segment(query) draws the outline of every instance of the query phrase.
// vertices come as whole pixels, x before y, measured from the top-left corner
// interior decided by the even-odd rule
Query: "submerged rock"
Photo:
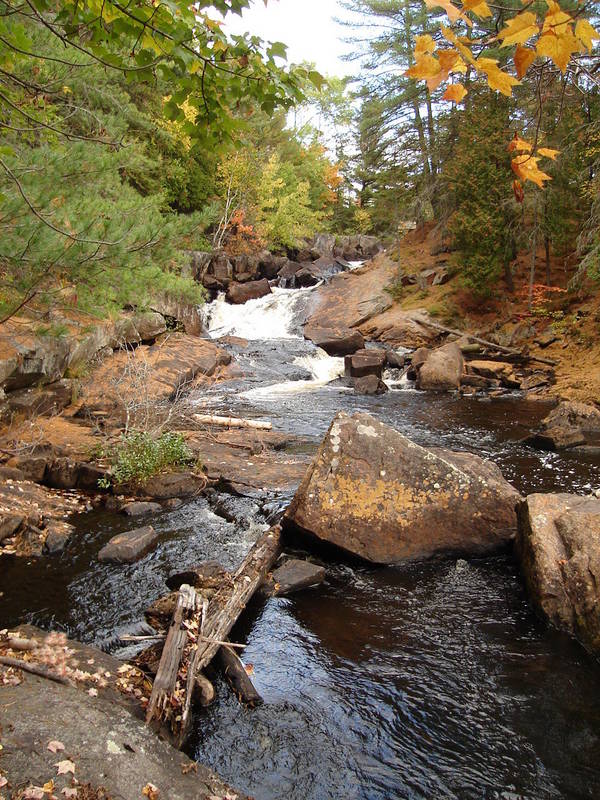
[[[98,560],[102,562],[133,563],[141,558],[151,551],[159,538],[159,534],[150,525],[116,535],[101,549],[98,555]]]
[[[526,439],[526,443],[538,448],[552,451],[584,446],[600,446],[600,411],[594,407],[578,402],[564,401],[554,408],[542,422],[538,430]]]
[[[397,563],[447,553],[478,555],[496,550],[514,538],[517,523],[515,507],[521,496],[504,478],[496,465],[474,455],[439,449],[432,450],[421,447],[367,414],[359,413],[352,416],[340,412],[335,418],[284,517],[284,525],[289,530],[298,530],[375,563]]]
[[[600,500],[593,497],[585,497],[569,494],[532,494],[518,507],[519,527],[516,544],[522,570],[531,599],[537,609],[549,622],[575,636],[591,651],[600,652]]]
[[[366,395],[378,395],[383,394],[388,391],[388,386],[379,378],[375,375],[367,375],[365,376],[353,379],[353,386],[356,393]]]
[[[290,559],[275,570],[263,587],[263,593],[275,596],[285,596],[304,589],[321,584],[326,579],[326,571],[324,567],[299,559]]]
[[[128,516],[138,516],[153,513],[160,513],[163,509],[160,504],[152,502],[135,501],[127,503],[121,508],[121,512]]]

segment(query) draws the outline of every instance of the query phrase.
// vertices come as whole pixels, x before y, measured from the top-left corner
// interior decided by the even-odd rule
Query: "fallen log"
[[[193,615],[196,608],[196,591],[190,586],[184,583],[180,588],[176,606],[163,650],[158,670],[154,682],[147,709],[146,720],[149,724],[153,720],[163,718],[171,706],[171,702],[176,686],[181,662],[188,639],[188,629],[183,623],[188,621]]]
[[[280,528],[277,526],[262,534],[236,572],[218,590],[209,602],[205,600],[198,609],[195,590],[184,584],[180,589],[180,593],[185,589],[194,593],[194,609],[187,627],[197,631],[195,643],[184,652],[185,642],[176,641],[173,632],[181,629],[183,619],[179,601],[175,611],[148,706],[147,722],[159,725],[166,723],[174,735],[176,744],[181,747],[188,735],[196,678],[218,652],[223,643],[232,646],[225,640],[248,602],[262,583],[280,553]],[[173,635],[174,640],[170,645],[168,637]],[[184,626],[184,635],[187,639],[187,632]]]
[[[520,351],[514,348],[505,347],[465,332],[443,326],[437,323],[424,319],[419,319],[420,323],[446,334],[450,335],[454,335],[460,338],[464,337],[472,341],[484,346],[512,356],[518,356],[529,361],[534,361],[551,366],[556,366],[557,362],[553,360],[524,354]]]
[[[202,414],[194,414],[195,419],[200,423],[229,428],[247,428],[259,430],[272,430],[272,424],[269,422],[230,417],[225,417]]]
[[[243,664],[237,654],[231,647],[225,645],[220,648],[218,655],[219,662],[223,673],[240,701],[249,706],[253,707],[262,704],[263,700],[251,680]]]

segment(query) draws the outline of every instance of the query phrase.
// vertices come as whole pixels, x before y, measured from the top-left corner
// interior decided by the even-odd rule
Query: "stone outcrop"
[[[331,356],[341,356],[350,355],[358,351],[364,349],[364,339],[358,330],[346,328],[324,328],[313,326],[306,326],[304,330],[304,337],[327,352]]]
[[[381,378],[386,361],[386,352],[381,349],[363,349],[357,351],[353,354],[345,357],[345,376],[348,378],[360,378],[371,375]]]
[[[98,554],[98,560],[102,562],[123,563],[134,563],[150,552],[158,541],[159,535],[151,525],[121,533],[111,538]]]
[[[426,359],[417,370],[417,387],[424,390],[443,391],[455,390],[459,388],[464,369],[464,359],[459,346],[455,343],[449,343],[429,352]]]
[[[554,408],[542,422],[538,430],[526,439],[526,443],[544,450],[561,450],[573,448],[588,447],[600,448],[600,411],[594,407],[578,402],[564,401]]]
[[[359,413],[352,416],[340,412],[335,418],[284,517],[284,530],[299,531],[375,563],[398,563],[448,553],[478,555],[494,551],[510,542],[516,534],[516,505],[521,498],[494,464],[471,454],[423,448],[367,414]]]
[[[519,528],[516,547],[529,595],[537,610],[553,625],[575,636],[592,652],[600,652],[600,499],[567,494],[535,494],[529,496],[519,507]]]
[[[226,294],[226,299],[229,303],[236,304],[242,304],[250,300],[257,299],[267,295],[271,293],[271,288],[267,279],[263,279],[256,281],[252,281],[245,283],[232,282],[228,287]]]

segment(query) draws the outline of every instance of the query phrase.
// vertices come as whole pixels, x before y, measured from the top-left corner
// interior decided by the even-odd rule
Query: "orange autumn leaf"
[[[430,9],[439,8],[443,8],[451,22],[455,22],[462,18],[467,24],[471,25],[471,23],[459,9],[450,2],[450,0],[425,0],[425,5]]]
[[[498,33],[498,39],[502,39],[502,46],[511,46],[515,44],[524,44],[528,39],[537,34],[539,30],[536,15],[531,12],[523,12],[508,20],[504,28]]]
[[[529,154],[524,154],[516,156],[512,161],[511,165],[513,172],[523,181],[530,181],[534,183],[540,188],[544,189],[544,181],[551,180],[551,177],[539,169],[538,164],[539,159]]]
[[[538,40],[536,47],[538,55],[549,57],[563,73],[565,73],[572,54],[580,50],[580,43],[570,30],[565,33],[558,35],[551,30],[543,34]]]
[[[463,85],[459,83],[455,83],[448,86],[442,98],[442,99],[458,103],[462,101],[466,95],[467,91]]]
[[[541,156],[550,158],[554,161],[561,151],[557,150],[543,147],[544,148],[537,148],[537,153]]]
[[[533,146],[525,140],[521,139],[516,133],[508,146],[509,152],[531,152]]]
[[[430,54],[423,53],[416,59],[415,64],[405,71],[405,75],[418,80],[424,80],[437,76],[441,70],[440,62]]]
[[[523,187],[521,183],[518,179],[515,179],[512,184],[514,196],[517,203],[523,203],[524,199],[524,192]]]
[[[421,54],[432,54],[436,49],[436,43],[430,35],[417,35],[415,41],[415,59]]]
[[[517,77],[520,79],[524,77],[536,57],[536,52],[532,49],[518,45],[515,52],[514,61],[517,73]]]
[[[475,60],[469,47],[466,46],[454,33],[451,29],[441,24],[440,28],[442,33],[446,40],[453,44],[466,62],[472,65],[475,65]]]

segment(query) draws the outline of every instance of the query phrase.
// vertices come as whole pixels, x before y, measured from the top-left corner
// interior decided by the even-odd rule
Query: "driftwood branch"
[[[253,707],[263,703],[262,698],[254,686],[243,664],[234,650],[230,647],[226,645],[220,648],[218,656],[219,662],[223,673],[241,702]]]
[[[535,356],[527,355],[516,349],[502,346],[465,332],[443,326],[430,320],[420,319],[419,323],[449,335],[455,335],[459,337],[463,337],[484,346],[506,354],[519,357],[529,361],[533,361],[552,366],[556,366],[557,362],[553,360]]]
[[[229,428],[248,428],[258,430],[272,430],[272,424],[268,422],[238,418],[217,416],[205,414],[194,414],[195,419],[200,423]]]
[[[18,669],[63,685],[71,685],[71,682],[66,678],[54,672],[44,665],[35,663],[28,662],[18,659],[6,656],[0,656],[0,664],[10,667]]]

